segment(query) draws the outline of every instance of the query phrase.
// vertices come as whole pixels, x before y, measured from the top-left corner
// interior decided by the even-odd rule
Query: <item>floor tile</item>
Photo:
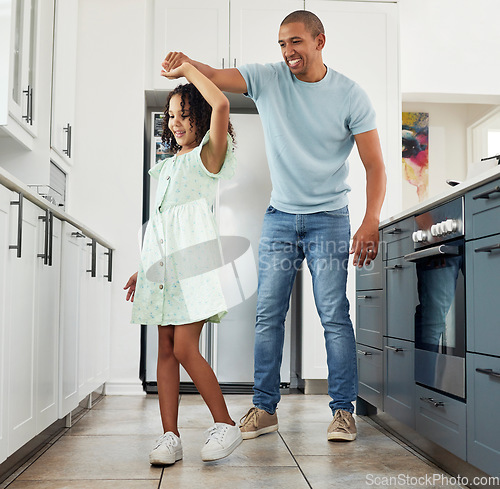
[[[18,480],[8,486],[8,489],[157,489],[159,482],[156,480],[72,480],[74,481],[62,480],[32,481]]]
[[[154,479],[159,480],[161,476],[161,468],[151,467],[148,460],[148,454],[152,447],[152,438],[147,436],[128,435],[130,436],[64,436],[49,449],[15,480],[62,480],[85,479],[109,479],[113,480],[124,479]]]

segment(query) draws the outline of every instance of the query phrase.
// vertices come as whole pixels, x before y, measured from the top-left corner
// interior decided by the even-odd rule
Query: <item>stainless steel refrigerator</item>
[[[237,167],[235,176],[230,180],[220,180],[214,211],[219,228],[225,262],[224,271],[224,291],[229,311],[219,324],[205,324],[200,341],[200,350],[212,367],[225,393],[250,393],[253,382],[253,354],[257,288],[258,246],[264,212],[269,204],[271,186],[265,151],[263,131],[259,117],[256,113],[231,113],[231,121],[235,130]],[[144,325],[142,331],[141,364],[141,376],[146,392],[156,392],[157,325]],[[290,385],[292,321],[290,311],[286,320],[285,343],[281,373],[282,386]],[[196,392],[194,386],[187,373],[181,367],[181,392]],[[150,208],[154,199],[156,181],[145,182],[146,195],[145,204]],[[154,123],[151,123],[151,148],[156,148],[154,141]],[[149,178],[145,170],[145,180]],[[151,186],[148,191],[148,182]]]

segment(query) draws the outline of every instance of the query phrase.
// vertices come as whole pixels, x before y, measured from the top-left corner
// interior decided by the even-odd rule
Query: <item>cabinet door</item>
[[[467,461],[489,474],[500,478],[500,425],[498,421],[498,407],[500,403],[500,358],[471,354],[467,354],[467,384],[468,398],[467,421]]]
[[[8,284],[7,281],[7,270],[9,251],[9,216],[11,212],[10,202],[12,197],[11,191],[0,185],[0,463],[8,456],[7,437],[7,380],[6,373],[7,365],[6,356],[7,352],[6,343],[6,329],[7,325],[6,320],[6,297]]]
[[[34,137],[37,133],[37,118],[36,101],[39,95],[37,91],[37,68],[36,61],[38,37],[39,11],[39,0],[15,0],[14,4],[11,43],[12,54],[10,71],[11,75],[11,91],[9,99],[9,111],[12,117],[28,132]]]
[[[386,283],[387,317],[387,336],[414,341],[414,319],[415,309],[418,302],[416,272],[416,267],[414,263],[407,262],[402,258],[386,261]]]
[[[151,74],[152,88],[157,89],[172,89],[180,83],[185,83],[186,79],[174,80],[168,80],[160,75],[161,71],[161,63],[169,51],[181,51],[193,59],[203,62],[215,68],[229,67],[229,0],[215,0],[208,2],[201,0],[188,0],[181,2],[173,0],[155,0],[154,9],[154,40],[152,70]]]
[[[48,263],[44,265],[44,259],[38,258],[37,262],[37,281],[35,319],[36,323],[36,393],[37,433],[42,431],[58,419],[58,371],[59,361],[58,352],[59,330],[60,278],[61,220],[52,217],[47,224],[39,225],[38,246],[38,256],[48,254]],[[48,226],[48,240],[44,240],[45,226]]]
[[[373,290],[369,291],[361,291],[356,293],[356,340],[361,343],[372,347],[382,349],[383,347],[383,337],[385,333],[385,296],[383,290]]]
[[[499,233],[498,223],[500,216],[500,180],[496,180],[471,191],[466,194],[465,199],[465,207],[466,215],[465,220],[467,224],[465,231],[467,240],[479,238]]]
[[[251,2],[244,0],[231,0],[230,35],[230,67],[235,67],[250,63],[270,63],[283,61],[280,48],[278,44],[278,34],[281,21],[291,12],[303,9],[303,0],[275,0],[271,2],[264,0],[255,0]]]
[[[55,10],[54,46],[52,100],[52,118],[51,147],[57,154],[61,158],[67,162],[71,162],[72,139],[74,135],[75,106],[77,38],[78,16],[78,0],[57,0]]]
[[[466,242],[466,262],[467,266],[466,277],[467,303],[467,347],[468,351],[500,356],[499,332],[500,322],[500,304],[498,298],[500,266],[500,234],[486,238]]]
[[[414,370],[414,344],[411,342],[386,338],[385,355],[385,384],[384,407],[385,411],[409,427],[415,428],[415,418],[414,399],[415,393]]]
[[[382,234],[380,231],[379,240],[379,248],[377,256],[374,261],[373,259],[369,265],[365,265],[361,268],[356,267],[356,290],[359,291],[364,290],[381,289],[385,289],[385,274],[383,266],[383,254],[384,252],[383,247]]]
[[[381,350],[358,344],[357,349],[358,375],[359,380],[358,395],[360,397],[381,410],[383,410],[383,387],[384,383],[383,362],[383,351]]]
[[[82,261],[81,243],[85,238],[81,231],[65,221],[62,227],[61,290],[60,317],[59,356],[60,360],[59,367],[59,418],[63,417],[77,407],[80,400],[78,390],[79,335],[80,295],[80,271],[83,266]]]
[[[35,317],[34,313],[35,307],[36,265],[38,245],[37,241],[40,209],[24,198],[22,217],[22,239],[21,246],[22,254],[19,259],[15,250],[9,250],[7,263],[8,275],[7,306],[7,337],[6,342],[9,355],[8,362],[9,368],[7,384],[8,422],[9,436],[9,453],[13,453],[33,437],[36,433],[35,390]],[[9,224],[9,244],[13,245],[17,242],[18,230],[18,218],[19,208],[11,212],[11,218]],[[17,193],[11,193],[12,201],[16,201],[19,197]]]

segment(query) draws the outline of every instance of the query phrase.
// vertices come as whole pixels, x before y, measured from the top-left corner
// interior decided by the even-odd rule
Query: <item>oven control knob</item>
[[[438,223],[438,236],[442,236],[447,233],[446,232],[445,221],[441,221],[443,222]]]
[[[418,230],[412,234],[412,238],[415,243],[423,242],[427,241],[427,236],[424,230]]]
[[[431,235],[435,237],[436,236],[438,236],[438,226],[439,225],[435,224],[431,226]]]
[[[457,224],[456,220],[450,219],[449,219],[445,221],[445,228],[447,233],[451,233],[457,230]]]

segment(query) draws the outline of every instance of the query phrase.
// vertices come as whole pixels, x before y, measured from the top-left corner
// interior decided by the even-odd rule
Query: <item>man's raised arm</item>
[[[210,66],[191,59],[181,52],[169,52],[162,64],[164,70],[160,73],[165,77],[165,73],[178,67],[183,63],[187,62],[194,66],[217,86],[220,90],[235,93],[247,93],[247,86],[245,80],[237,68],[221,69],[216,69]]]

